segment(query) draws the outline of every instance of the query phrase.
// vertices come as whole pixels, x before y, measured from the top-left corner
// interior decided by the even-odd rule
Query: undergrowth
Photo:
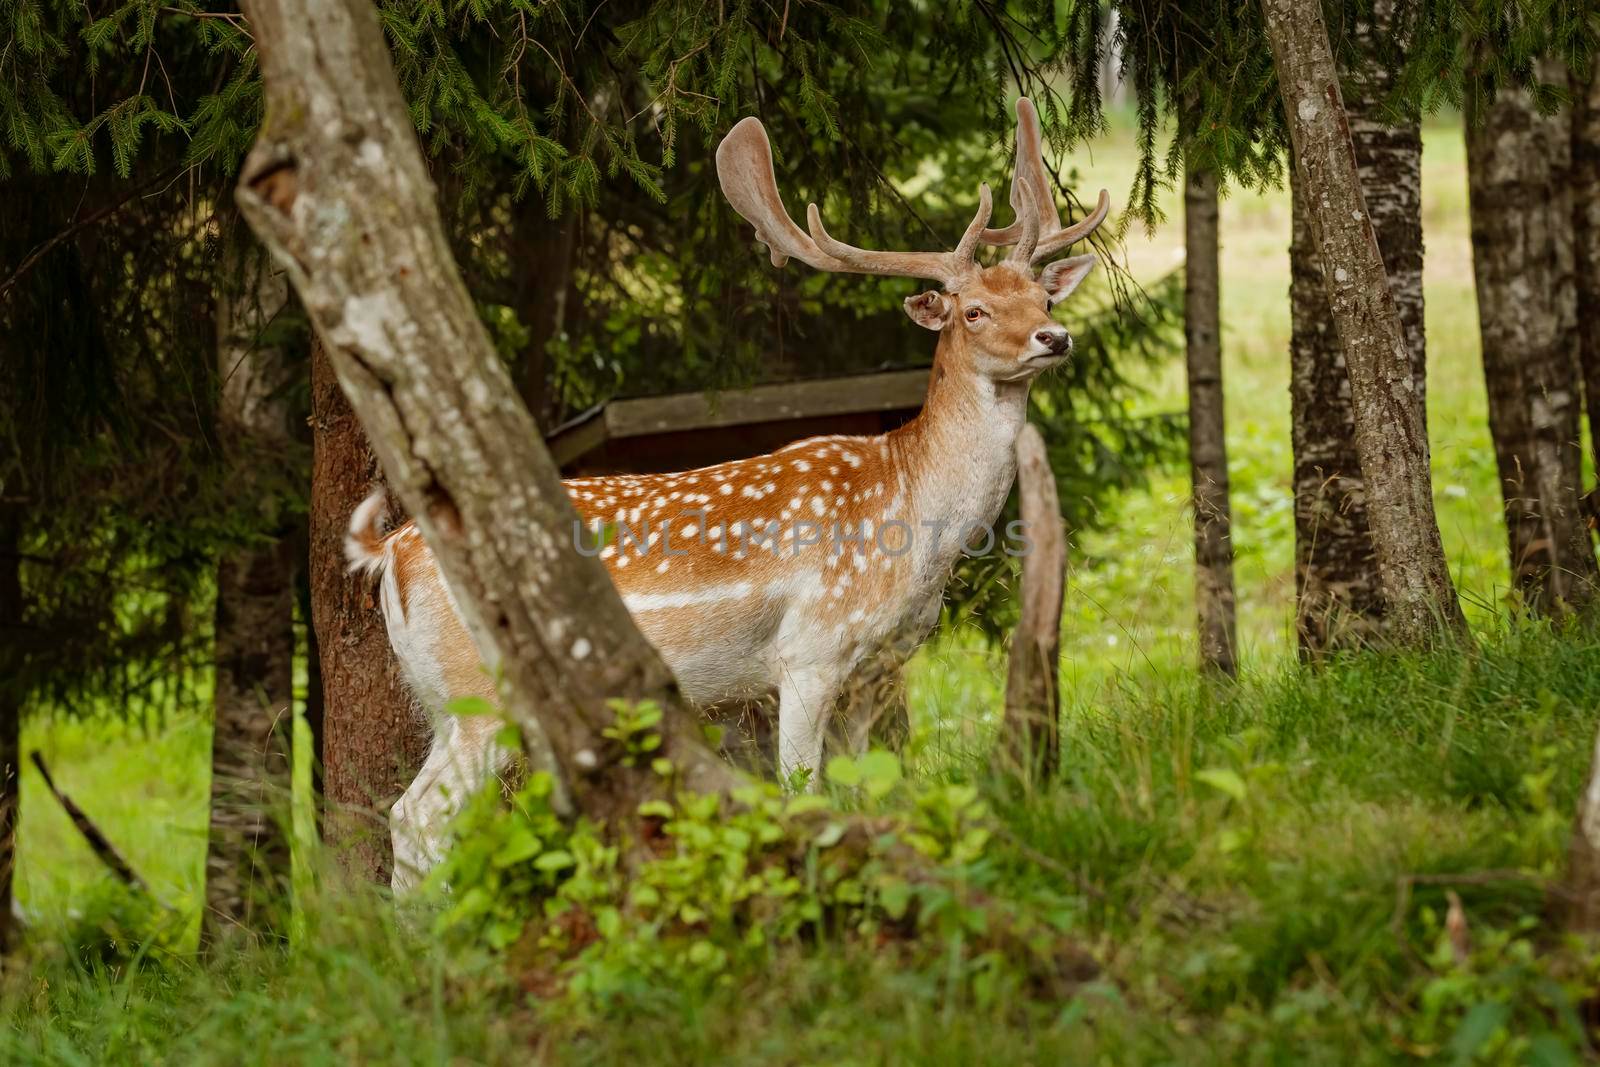
[[[162,941],[162,919],[113,900],[86,903],[76,927],[36,931],[26,957],[5,976],[0,1062],[57,1063],[564,1062],[1327,1062],[1571,1063],[1587,1059],[1600,956],[1545,921],[1547,884],[1559,871],[1600,708],[1600,637],[1531,627],[1497,635],[1476,652],[1359,656],[1219,687],[1182,675],[1147,677],[1068,714],[1059,780],[1030,790],[974,760],[906,770],[885,753],[830,764],[824,797],[792,797],[754,785],[732,806],[693,796],[643,812],[651,858],[624,864],[596,829],[554,819],[537,775],[512,798],[478,797],[462,824],[463,839],[424,902],[396,909],[381,890],[342,881],[333,862],[303,901],[304,934],[289,948],[236,943],[202,960]]]

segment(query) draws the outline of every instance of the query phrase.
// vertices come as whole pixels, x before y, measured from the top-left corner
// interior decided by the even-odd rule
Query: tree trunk
[[[209,942],[232,927],[263,934],[282,918],[291,860],[287,829],[291,768],[294,630],[294,537],[287,528],[268,532],[261,541],[224,555],[218,564],[215,628],[214,727],[204,935]],[[262,256],[231,256],[226,285],[234,288],[218,297],[219,441],[232,462],[243,469],[255,455],[281,454],[291,443],[284,352],[262,342],[263,331],[288,302],[288,280]],[[277,502],[262,502],[262,523],[278,525]]]
[[[24,601],[21,579],[22,505],[0,499],[0,956],[16,948],[18,940],[14,914],[14,875],[16,867],[16,832],[20,811],[20,733],[22,698],[19,682]]]
[[[1054,775],[1059,763],[1059,640],[1065,581],[1065,540],[1055,480],[1038,428],[1026,424],[1017,440],[1017,480],[1023,521],[1032,549],[1023,559],[1021,612],[1010,650],[1001,741],[1007,753],[1028,780],[1044,782]]]
[[[515,260],[515,284],[512,296],[519,319],[530,333],[517,378],[518,390],[536,423],[544,430],[551,427],[549,346],[564,333],[578,222],[572,214],[556,220],[548,219],[542,197],[535,196],[518,209],[512,236],[512,254]]]
[[[1594,553],[1579,499],[1582,494],[1581,403],[1574,275],[1573,208],[1570,170],[1572,127],[1569,115],[1540,116],[1526,91],[1503,88],[1482,113],[1470,105],[1466,117],[1471,236],[1489,414],[1505,512],[1513,583],[1525,605],[1538,612],[1558,614],[1585,606],[1592,599],[1597,575]],[[1544,81],[1562,75],[1564,65],[1552,59],[1540,73]]]
[[[1230,495],[1227,460],[1220,334],[1219,206],[1217,177],[1212,171],[1187,172],[1185,184],[1185,321],[1192,498],[1194,512],[1196,597],[1200,654],[1203,667],[1232,677],[1236,672],[1236,621]]]
[[[1552,911],[1570,931],[1589,934],[1600,933],[1600,735],[1597,735],[1587,782],[1579,798],[1569,848],[1567,869],[1562,880],[1554,887],[1549,899]]]
[[[1571,96],[1571,187],[1576,290],[1575,298],[1579,364],[1590,431],[1593,468],[1600,472],[1600,63],[1593,63],[1587,80],[1572,73],[1569,84]]]
[[[363,0],[247,0],[245,8],[259,50],[267,100],[265,124],[242,170],[237,199],[253,227],[286,267],[326,346],[329,359],[396,492],[415,516],[536,765],[554,770],[558,788],[576,810],[623,834],[638,822],[637,805],[675,786],[616,738],[617,713],[610,699],[650,700],[661,707],[658,758],[670,761],[678,785],[700,792],[725,791],[739,778],[702,743],[698,722],[659,655],[637,630],[602,564],[571,547],[578,520],[547,451],[484,330],[451,257],[412,123],[398,88],[374,8]],[[339,713],[330,696],[330,733]]]
[[[429,731],[403,680],[371,584],[348,574],[343,545],[352,511],[383,478],[361,425],[344,397],[322,343],[313,342],[311,371],[313,438],[313,461],[309,559],[312,641],[318,652],[322,694],[322,763],[326,837],[347,870],[364,879],[388,884],[392,860],[386,811],[408,785],[426,754]]]
[[[1345,355],[1353,405],[1355,439],[1365,485],[1368,516],[1385,605],[1388,636],[1399,644],[1421,645],[1466,633],[1445,557],[1434,511],[1424,414],[1395,297],[1388,282],[1374,227],[1362,190],[1356,156],[1320,5],[1292,0],[1263,0],[1263,11],[1294,151],[1294,167],[1304,195],[1308,228],[1320,257],[1333,320]]]
[[[1293,231],[1291,250],[1291,403],[1295,485],[1297,629],[1301,654],[1310,658],[1332,648],[1365,646],[1382,635],[1384,601],[1368,514],[1367,489],[1355,440],[1355,415],[1345,355],[1332,317],[1321,261],[1314,244],[1300,180],[1291,172]],[[1417,122],[1388,125],[1381,107],[1392,87],[1390,73],[1376,63],[1363,70],[1345,101],[1361,187],[1376,235],[1391,295],[1399,314],[1424,431],[1426,374],[1421,209],[1421,137]],[[1359,22],[1354,29],[1358,47],[1370,55],[1376,48],[1375,34],[1388,34],[1393,4],[1382,0],[1375,7],[1376,24]]]

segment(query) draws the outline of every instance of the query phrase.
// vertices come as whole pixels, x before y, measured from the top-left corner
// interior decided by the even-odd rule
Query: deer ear
[[[1052,304],[1058,302],[1071,294],[1088,275],[1095,265],[1097,258],[1092,253],[1053,262],[1046,266],[1041,273],[1039,283],[1046,291]]]
[[[951,302],[946,295],[937,291],[931,290],[905,299],[904,304],[906,312],[913,322],[929,330],[938,331],[942,329],[947,321],[950,313]]]

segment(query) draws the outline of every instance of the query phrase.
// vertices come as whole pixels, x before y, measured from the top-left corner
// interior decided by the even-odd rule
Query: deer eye
[[[969,307],[965,312],[966,321],[971,322],[976,322],[982,317],[984,313],[982,309],[977,307]]]

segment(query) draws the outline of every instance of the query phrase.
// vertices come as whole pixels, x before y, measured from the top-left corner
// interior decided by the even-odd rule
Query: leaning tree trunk
[[[290,794],[293,678],[294,538],[274,502],[263,501],[261,522],[275,526],[259,541],[225,555],[218,563],[215,627],[214,727],[204,935],[209,941],[230,928],[266,933],[280,917],[291,870],[286,811]],[[264,330],[288,303],[288,280],[260,255],[232,255],[225,290],[218,297],[219,441],[232,463],[241,467],[258,457],[279,457],[291,442],[284,351],[263,341]]]
[[[1482,111],[1470,105],[1466,117],[1471,236],[1489,414],[1505,512],[1513,583],[1525,604],[1536,611],[1557,614],[1586,605],[1592,599],[1597,575],[1594,553],[1582,509],[1581,382],[1579,374],[1570,160],[1572,125],[1567,115],[1540,116],[1527,91],[1504,89]],[[1565,68],[1555,59],[1541,73],[1545,80],[1560,76]]]
[[[312,632],[308,645],[317,650],[322,691],[321,751],[325,836],[346,869],[360,877],[387,884],[393,860],[385,812],[411,781],[427,752],[427,728],[400,673],[370,584],[348,574],[343,547],[352,511],[381,480],[381,472],[360,423],[344,396],[322,344],[314,341],[311,362],[313,461],[308,562]]]
[[[1333,320],[1345,355],[1353,405],[1355,439],[1366,486],[1368,516],[1386,609],[1387,635],[1400,644],[1419,645],[1466,632],[1445,558],[1433,505],[1424,412],[1413,375],[1407,340],[1362,189],[1351,135],[1320,5],[1296,0],[1263,0],[1264,21],[1274,54],[1282,102],[1294,150],[1294,165],[1306,203],[1308,226],[1321,260]]]
[[[1337,333],[1300,183],[1291,172],[1293,235],[1291,247],[1291,414],[1294,461],[1297,629],[1301,654],[1311,658],[1331,648],[1363,646],[1382,634],[1384,602],[1368,515],[1367,488],[1355,440],[1355,415],[1345,355]],[[1385,121],[1382,105],[1392,88],[1392,76],[1380,63],[1362,69],[1345,102],[1361,185],[1406,343],[1422,424],[1426,428],[1420,127],[1414,120],[1392,125]],[[1388,33],[1394,4],[1381,0],[1375,7],[1375,21],[1355,24],[1356,46],[1369,56],[1378,50],[1377,36]]]
[[[1579,366],[1590,430],[1592,469],[1600,472],[1600,63],[1592,63],[1587,79],[1571,74],[1571,178],[1576,316]],[[1592,521],[1600,502],[1591,494],[1586,500]]]
[[[1195,534],[1196,600],[1201,661],[1206,668],[1231,676],[1236,673],[1236,620],[1230,497],[1226,446],[1221,351],[1218,181],[1215,172],[1190,170],[1185,181],[1185,321],[1192,498]]]
[[[13,911],[18,817],[20,813],[20,736],[22,697],[19,683],[24,605],[22,579],[22,505],[0,500],[0,956],[9,953],[18,943]]]
[[[246,0],[245,8],[260,54],[267,101],[261,137],[243,165],[237,197],[250,223],[287,269],[328,350],[329,359],[398,495],[418,521],[535,763],[550,768],[574,809],[623,833],[638,820],[638,805],[673,786],[615,737],[614,697],[654,701],[661,709],[658,758],[670,761],[677,783],[701,792],[729,790],[738,779],[701,741],[697,722],[664,662],[634,625],[602,564],[573,550],[578,521],[556,470],[492,345],[450,255],[429,180],[372,5],[362,0]],[[330,728],[338,713],[329,699]]]

